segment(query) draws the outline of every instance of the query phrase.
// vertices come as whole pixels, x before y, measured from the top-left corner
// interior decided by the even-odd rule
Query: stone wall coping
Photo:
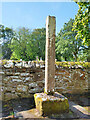
[[[11,60],[0,60],[0,67],[9,68],[15,68],[13,67],[22,68],[33,68],[31,67],[38,68],[45,68],[45,61],[21,61],[17,60],[19,61]],[[71,62],[67,61],[69,62],[66,61],[62,62],[56,61],[55,64],[56,68],[69,68],[73,69],[80,68],[80,69],[85,68],[89,68],[90,66],[90,62]]]

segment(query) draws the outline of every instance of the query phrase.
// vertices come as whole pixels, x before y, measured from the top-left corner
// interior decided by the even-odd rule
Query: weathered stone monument
[[[45,89],[44,93],[38,93],[34,94],[35,101],[36,107],[36,108],[42,116],[43,115],[47,115],[60,113],[67,112],[69,109],[68,99],[59,93],[58,93],[54,91],[55,83],[55,39],[56,23],[56,18],[53,16],[47,16],[46,23],[46,49],[45,64]]]
[[[56,18],[54,16],[50,17],[52,16],[48,16],[46,20],[46,49],[45,64],[45,91],[46,93],[51,92],[55,91],[54,90],[55,84],[55,77],[54,79],[55,75],[55,38],[56,24]]]

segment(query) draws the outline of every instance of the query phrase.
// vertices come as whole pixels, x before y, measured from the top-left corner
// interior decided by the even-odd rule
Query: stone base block
[[[36,109],[38,110],[40,115],[45,115],[58,114],[59,112],[59,114],[64,112],[68,112],[69,110],[69,106],[68,99],[59,93],[56,92],[52,95],[48,95],[45,93],[38,93],[34,94],[35,103],[36,105]]]

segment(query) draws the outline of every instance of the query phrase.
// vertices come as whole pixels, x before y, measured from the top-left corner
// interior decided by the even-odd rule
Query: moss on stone
[[[69,61],[65,62],[61,62],[57,61],[56,63],[55,61],[55,64],[66,68],[71,67],[77,65],[79,65],[83,67],[88,68],[90,67],[90,62],[70,62],[72,61],[68,62]],[[10,60],[4,60],[6,59],[2,60],[1,60],[0,64],[3,65],[8,64],[6,63]],[[18,63],[23,61],[17,60],[12,60],[13,63]],[[38,63],[39,63],[44,65],[45,63],[45,61],[42,62],[38,61]],[[37,61],[33,61],[31,62],[36,64],[37,62]],[[26,60],[25,62],[27,62]]]
[[[55,100],[56,99],[48,99],[47,95],[46,94],[46,99],[44,98],[43,100],[43,96],[40,96],[36,94],[38,93],[34,94],[35,101],[36,107],[39,111],[40,114],[43,115],[48,115],[56,113],[56,114],[59,113],[68,112],[69,110],[69,106],[68,99],[66,98],[62,98],[64,99],[60,98]],[[49,95],[50,97],[52,96],[50,95]]]

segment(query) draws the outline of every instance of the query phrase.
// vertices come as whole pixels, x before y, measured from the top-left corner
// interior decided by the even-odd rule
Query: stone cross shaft
[[[54,79],[55,75],[55,39],[56,25],[56,18],[53,16],[47,16],[46,21],[46,49],[45,64],[45,91],[46,93],[51,92],[55,91],[54,90],[55,84],[55,77]]]

